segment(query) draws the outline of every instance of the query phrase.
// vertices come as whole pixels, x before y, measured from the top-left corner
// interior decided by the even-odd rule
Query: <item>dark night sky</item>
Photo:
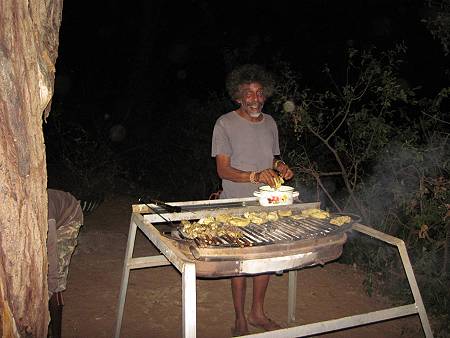
[[[445,76],[435,79],[436,70],[443,68],[442,47],[432,37],[420,20],[424,13],[424,2],[417,0],[366,0],[240,1],[207,1],[203,0],[169,1],[129,1],[110,0],[105,2],[65,1],[60,36],[59,55],[56,66],[55,94],[47,130],[58,125],[52,120],[62,115],[66,123],[77,123],[95,138],[108,133],[113,125],[121,124],[126,128],[127,136],[123,142],[112,145],[113,149],[124,152],[140,143],[166,147],[163,151],[171,156],[176,150],[166,146],[176,141],[167,134],[176,119],[183,119],[187,112],[184,108],[195,102],[203,103],[211,92],[223,92],[226,73],[236,64],[257,63],[270,66],[275,59],[287,61],[302,74],[303,86],[320,88],[323,64],[328,63],[331,69],[339,70],[345,63],[345,51],[350,46],[359,49],[375,45],[381,50],[391,48],[398,42],[404,41],[408,47],[407,61],[403,67],[404,78],[413,86],[425,83],[438,86],[444,84]],[[58,162],[50,152],[61,152],[52,138],[55,133],[47,132],[49,175],[52,162]]]
[[[225,52],[237,51],[237,62],[269,63],[277,56],[292,63],[304,74],[305,82],[313,82],[323,63],[338,64],[343,61],[345,48],[350,44],[359,49],[373,43],[382,48],[390,47],[396,42],[404,40],[410,48],[411,62],[429,63],[434,49],[439,50],[439,45],[431,39],[420,20],[422,1],[321,1],[317,0],[295,1],[243,1],[209,2],[201,0],[181,1],[133,1],[129,3],[114,0],[97,4],[69,1],[64,4],[57,69],[58,80],[64,76],[71,78],[70,98],[77,101],[108,101],[119,98],[146,101],[143,96],[166,99],[167,94],[175,89],[193,97],[201,97],[211,90],[221,90],[230,57],[224,57]],[[168,100],[177,100],[171,94]],[[418,67],[411,66],[417,73]]]

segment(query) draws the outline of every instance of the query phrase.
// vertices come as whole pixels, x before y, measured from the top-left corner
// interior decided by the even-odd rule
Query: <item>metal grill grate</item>
[[[283,243],[288,242],[314,239],[328,236],[346,230],[348,226],[338,226],[330,224],[327,220],[323,220],[308,218],[298,220],[294,220],[286,217],[278,220],[269,222],[259,225],[252,223],[245,227],[240,228],[243,234],[242,237],[234,238],[227,236],[196,238],[194,240],[198,247],[204,247],[217,248],[226,247],[238,247],[257,246]]]

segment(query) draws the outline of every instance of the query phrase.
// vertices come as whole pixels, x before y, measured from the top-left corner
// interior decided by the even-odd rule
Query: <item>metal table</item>
[[[172,265],[182,274],[182,332],[184,338],[196,338],[196,259],[182,252],[174,241],[161,235],[159,231],[151,222],[162,222],[159,214],[144,214],[150,210],[146,205],[133,205],[133,206],[123,270],[117,315],[115,337],[119,338],[121,327],[130,270],[134,269]],[[362,224],[358,223],[353,225],[354,230],[394,246],[398,249],[414,299],[414,303],[397,307],[326,321],[286,328],[278,330],[250,335],[245,337],[301,337],[353,327],[411,315],[418,314],[426,337],[433,337],[427,315],[405,246],[402,240],[375,230]],[[313,265],[310,257],[315,253],[311,251],[283,256],[255,259],[247,259],[236,262],[236,274],[254,274],[289,270],[288,291],[288,323],[295,322],[297,275],[297,268],[305,266],[305,262],[309,262],[309,266]],[[243,212],[248,210],[249,206],[257,204],[257,198],[250,197],[236,199],[181,202],[169,203],[175,206],[185,207],[190,206],[192,211],[181,212],[176,214],[170,213],[162,215],[166,221],[178,221],[182,219],[194,219],[208,216],[213,208],[226,205],[233,206],[235,212]],[[132,258],[137,228],[141,230],[145,235],[160,251],[160,255]],[[301,209],[314,208],[320,208],[320,203],[301,203]]]

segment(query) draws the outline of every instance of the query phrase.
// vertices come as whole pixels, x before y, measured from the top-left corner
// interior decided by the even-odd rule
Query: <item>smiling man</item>
[[[222,181],[223,192],[219,198],[229,198],[250,197],[259,186],[265,184],[275,187],[277,177],[281,176],[285,180],[291,179],[294,175],[291,169],[281,160],[277,158],[280,154],[277,124],[271,116],[262,112],[266,99],[274,92],[274,82],[272,76],[259,65],[244,65],[231,72],[227,79],[227,89],[230,96],[240,106],[236,110],[222,115],[215,124],[212,141],[212,155],[216,160],[217,172]],[[274,330],[280,328],[278,324],[267,317],[264,312],[264,300],[270,274],[253,276],[253,297],[251,310],[246,318],[244,311],[245,301],[246,277],[232,277],[231,282],[233,299],[236,317],[234,335],[248,334],[248,324],[267,330]]]

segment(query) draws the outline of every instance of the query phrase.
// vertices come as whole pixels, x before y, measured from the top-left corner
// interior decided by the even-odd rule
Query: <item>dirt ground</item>
[[[124,256],[127,241],[132,201],[126,197],[116,197],[107,200],[96,210],[85,217],[85,222],[79,237],[79,243],[70,267],[67,289],[64,295],[65,305],[63,315],[63,337],[97,338],[114,336],[116,313]],[[384,309],[396,304],[377,294],[370,297],[365,293],[363,285],[364,275],[356,268],[339,262],[327,263],[324,267],[315,267],[300,270],[298,274],[296,325],[310,323]],[[121,337],[139,338],[144,337],[181,337],[181,276],[174,267],[167,267],[131,270],[121,333]],[[197,280],[197,337],[230,337],[234,318],[229,279],[209,280]],[[408,317],[317,336],[330,338],[341,337],[389,338],[402,337],[424,337],[421,327],[419,317],[415,315]],[[288,274],[271,278],[266,298],[266,311],[271,318],[286,326],[287,316],[287,296]],[[142,234],[138,232],[134,253],[135,257],[157,254],[157,250]],[[247,304],[251,298],[250,292],[247,297]],[[252,333],[261,332],[253,329]]]

